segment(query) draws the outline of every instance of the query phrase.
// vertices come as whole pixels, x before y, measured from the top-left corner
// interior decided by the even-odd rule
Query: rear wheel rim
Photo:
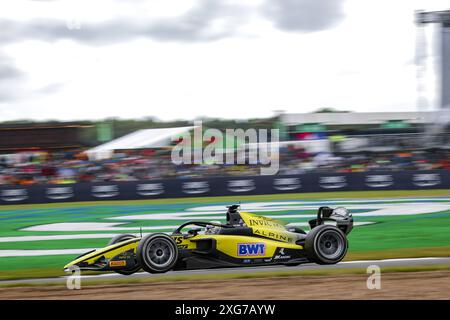
[[[154,239],[148,244],[146,252],[146,256],[148,261],[154,266],[158,268],[164,268],[168,266],[173,260],[174,254],[174,250],[172,244],[168,240],[164,239]]]
[[[319,237],[317,241],[317,250],[320,255],[326,259],[331,260],[336,260],[341,257],[345,250],[345,242],[343,238],[336,231],[330,230],[322,233]]]

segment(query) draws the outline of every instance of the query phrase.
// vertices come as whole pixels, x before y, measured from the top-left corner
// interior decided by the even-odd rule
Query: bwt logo
[[[253,256],[264,255],[265,253],[265,244],[263,243],[252,243],[248,244],[238,244],[238,256]]]

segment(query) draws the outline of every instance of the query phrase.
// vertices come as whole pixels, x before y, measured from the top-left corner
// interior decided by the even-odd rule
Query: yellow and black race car
[[[307,232],[297,227],[291,227],[283,222],[239,210],[239,205],[228,206],[226,217],[226,224],[212,222],[190,221],[182,224],[169,235],[164,233],[156,233],[138,237],[129,234],[119,235],[111,239],[107,247],[89,252],[79,257],[65,266],[66,271],[72,270],[77,266],[82,270],[113,271],[127,276],[141,269],[151,273],[162,273],[171,270],[181,270],[226,267],[274,265],[282,264],[292,266],[308,262],[314,262],[320,264],[335,264],[342,260],[346,254],[348,247],[347,234],[353,229],[353,216],[343,207],[334,208],[320,207],[316,219],[309,221],[311,231]],[[190,226],[186,233],[182,231]]]

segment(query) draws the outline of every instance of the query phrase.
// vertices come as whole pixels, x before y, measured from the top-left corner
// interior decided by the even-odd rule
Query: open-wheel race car
[[[163,273],[169,271],[226,267],[276,265],[284,265],[293,266],[309,262],[320,264],[335,264],[342,260],[347,253],[348,245],[347,234],[353,229],[353,217],[344,207],[335,208],[323,207],[318,208],[317,218],[309,221],[310,231],[306,232],[302,229],[270,218],[240,211],[240,205],[230,205],[226,213],[226,223],[191,221],[182,224],[170,234],[162,233],[154,233],[139,237],[129,234],[118,235],[112,238],[106,247],[85,253],[66,265],[64,269],[69,272],[76,266],[82,270],[111,271],[126,275],[130,275],[142,269],[150,273]]]

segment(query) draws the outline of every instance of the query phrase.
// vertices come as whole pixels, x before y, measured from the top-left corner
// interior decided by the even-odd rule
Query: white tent
[[[141,129],[93,148],[88,150],[87,153],[90,160],[97,160],[110,158],[115,150],[135,149],[152,148],[165,147],[170,145],[172,141],[172,137],[175,138],[185,132],[193,130],[195,126],[188,126],[186,127],[167,128],[149,129]]]

